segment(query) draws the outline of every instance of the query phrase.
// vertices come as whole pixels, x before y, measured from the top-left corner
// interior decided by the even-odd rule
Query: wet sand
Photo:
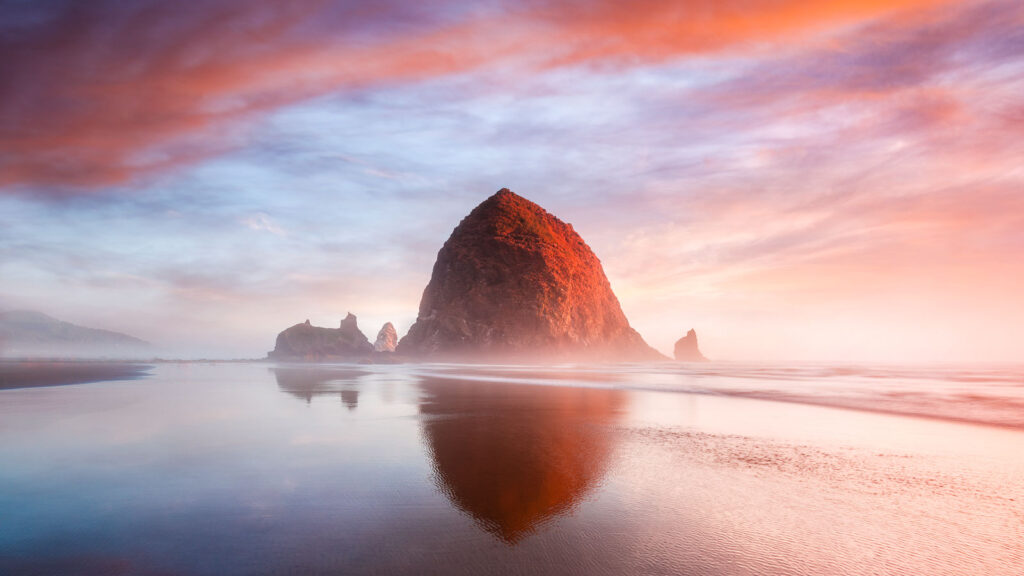
[[[143,380],[0,392],[0,573],[54,573],[73,566],[75,574],[945,574],[1018,574],[1024,557],[1024,435],[1019,430],[742,397],[648,389],[663,375],[655,366],[596,378],[591,369],[476,368],[455,366],[278,366],[236,365],[159,365]]]
[[[110,381],[142,379],[150,367],[142,364],[110,362],[70,361],[0,361],[0,390],[20,388],[55,386]]]

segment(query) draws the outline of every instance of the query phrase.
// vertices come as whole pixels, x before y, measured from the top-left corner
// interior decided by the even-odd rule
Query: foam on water
[[[419,372],[426,373],[438,372],[454,378],[517,382],[527,384],[571,384],[582,386],[603,386],[754,398],[883,412],[1019,428],[1024,428],[1024,366],[932,366],[918,367],[834,365],[791,366],[735,363],[663,364],[628,364],[597,366],[507,366],[433,365]]]

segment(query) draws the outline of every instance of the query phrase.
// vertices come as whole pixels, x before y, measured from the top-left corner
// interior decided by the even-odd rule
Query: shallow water
[[[144,379],[0,391],[0,574],[318,574],[352,573],[519,574],[1019,574],[1024,561],[1024,443],[1021,372],[1007,369],[879,369],[828,367],[779,368],[750,366],[478,367],[435,365],[297,367],[256,364],[156,364]]]

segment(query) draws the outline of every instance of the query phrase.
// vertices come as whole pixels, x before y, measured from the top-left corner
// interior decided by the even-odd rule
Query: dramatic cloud
[[[837,2],[778,0],[718,2],[588,2],[488,3],[480,7],[448,0],[424,3],[303,0],[288,3],[212,1],[181,4],[148,0],[130,3],[101,0],[36,3],[9,1],[0,4],[5,17],[0,36],[0,187],[16,185],[91,187],[124,183],[143,175],[190,163],[245,144],[246,135],[239,121],[314,96],[489,67],[508,66],[531,69],[588,62],[620,65],[657,61],[681,55],[722,50],[767,41],[791,43],[826,29],[937,3],[922,0]]]
[[[267,351],[277,330],[306,318],[328,326],[352,310],[369,333],[386,320],[408,327],[439,247],[461,217],[497,188],[509,187],[571,222],[601,258],[629,318],[651,343],[665,351],[690,327],[697,327],[705,353],[719,359],[1019,360],[1024,318],[1016,290],[1024,280],[1024,166],[1024,4],[1010,1],[946,2],[508,2],[468,3],[260,2],[0,2],[0,278],[0,306],[37,308],[72,321],[123,330],[156,342],[193,344],[200,354],[255,356]]]

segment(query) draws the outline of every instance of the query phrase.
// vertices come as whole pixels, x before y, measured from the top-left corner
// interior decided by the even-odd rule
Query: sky
[[[1012,1],[852,0],[587,1],[228,1],[0,0],[0,309],[34,309],[73,323],[127,332],[181,357],[261,358],[280,330],[302,321],[333,327],[351,310],[370,339],[387,320],[403,335],[413,321],[437,251],[461,218],[499,188],[508,187],[572,224],[598,255],[632,325],[657,349],[670,354],[674,341],[695,327],[705,355],[722,361],[1024,362],[1024,2]]]

